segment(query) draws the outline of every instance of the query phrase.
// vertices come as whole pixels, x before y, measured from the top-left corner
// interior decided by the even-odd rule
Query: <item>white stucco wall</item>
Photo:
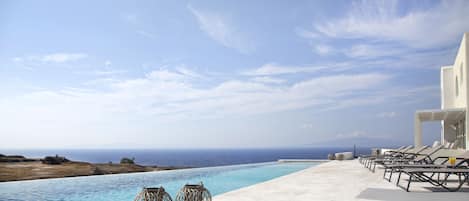
[[[469,70],[468,66],[469,62],[469,53],[468,49],[469,45],[469,33],[464,33],[463,39],[460,48],[458,52],[458,56],[456,60],[455,64],[458,64],[463,70],[463,74],[464,78],[463,80],[465,88],[464,87],[465,99],[466,117],[465,122],[466,144],[466,150],[469,150],[469,110],[468,106],[469,96],[469,84],[468,80]],[[458,62],[458,58],[459,56],[459,60]]]
[[[445,109],[454,108],[454,101],[455,101],[453,73],[453,67],[452,65],[450,66],[445,66],[441,68],[440,78],[441,92],[441,109]],[[442,143],[453,140],[455,133],[448,123],[443,121],[441,121],[441,140],[440,140]]]
[[[467,106],[468,95],[467,90],[468,88],[467,83],[467,50],[466,52],[467,41],[466,39],[468,34],[464,34],[463,39],[460,46],[456,57],[455,62],[453,65],[453,77],[452,84],[455,92],[454,107],[461,108],[466,108]],[[456,88],[460,88],[457,91]],[[446,84],[444,85],[448,84],[450,83],[444,83]],[[459,93],[456,92],[459,91]],[[457,84],[456,82],[457,79]]]
[[[469,51],[467,51],[469,44],[469,33],[464,33],[454,64],[450,66],[445,66],[441,68],[441,94],[442,98],[441,109],[460,108],[466,108],[466,124],[465,128],[466,138],[466,149],[469,150],[469,117],[468,103],[469,97],[469,84],[468,80],[469,72],[468,66],[469,60]],[[454,130],[449,128],[449,125],[442,123],[442,141],[451,141],[455,138],[451,135],[455,135]]]
[[[441,109],[445,109],[454,108],[454,101],[455,97],[454,92],[454,88],[453,71],[453,67],[452,65],[450,66],[445,66],[441,68],[441,79],[440,77],[441,85],[441,98],[442,96],[441,103]]]

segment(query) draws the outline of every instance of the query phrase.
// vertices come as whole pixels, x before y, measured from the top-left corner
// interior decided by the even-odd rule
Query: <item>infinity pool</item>
[[[150,187],[156,187],[163,186],[169,193],[174,200],[178,191],[185,183],[198,183],[202,181],[209,190],[213,196],[233,190],[265,181],[301,170],[317,165],[318,163],[273,163],[263,163],[190,169],[126,174],[94,176],[26,181],[10,182],[0,183],[0,201],[38,201],[36,200],[48,201],[132,201],[140,190],[145,186]]]

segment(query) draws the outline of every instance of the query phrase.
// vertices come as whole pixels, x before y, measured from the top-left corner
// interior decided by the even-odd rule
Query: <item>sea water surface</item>
[[[70,160],[91,162],[94,163],[107,163],[109,162],[118,163],[122,157],[134,158],[138,164],[147,165],[172,166],[197,167],[203,167],[227,165],[267,162],[275,161],[279,159],[326,159],[328,154],[332,153],[348,151],[353,151],[353,147],[329,147],[324,148],[307,148],[247,149],[81,149],[26,149],[4,150],[0,149],[0,154],[17,154],[24,155],[28,157],[39,158],[49,155],[57,155],[64,156]],[[357,154],[368,154],[370,149],[361,147],[356,149]]]
[[[315,162],[307,163],[282,163],[272,162],[270,163],[263,163],[227,166],[199,168],[178,170],[126,174],[93,176],[26,181],[8,182],[0,183],[0,200],[5,201],[108,201],[128,201],[133,200],[140,190],[144,187],[156,187],[163,186],[174,200],[179,189],[188,183],[192,184],[202,182],[206,188],[210,191],[213,196],[268,180],[308,168],[320,164]]]

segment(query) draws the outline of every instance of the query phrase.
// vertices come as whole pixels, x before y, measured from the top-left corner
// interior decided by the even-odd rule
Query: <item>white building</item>
[[[422,132],[421,123],[425,121],[441,121],[442,126],[441,137],[441,142],[445,144],[452,144],[452,147],[456,148],[469,150],[469,139],[468,135],[469,123],[468,113],[469,89],[468,73],[469,53],[468,49],[469,45],[468,36],[469,38],[469,33],[464,33],[454,64],[447,66],[441,67],[441,109],[416,111],[415,116],[415,123],[414,138],[415,146],[422,146]]]

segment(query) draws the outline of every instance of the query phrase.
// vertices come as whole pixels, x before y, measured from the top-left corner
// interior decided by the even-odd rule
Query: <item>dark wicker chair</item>
[[[134,200],[135,201],[172,201],[171,197],[170,196],[165,190],[163,187],[158,187],[160,188],[143,188],[143,190],[138,194]]]
[[[212,200],[210,192],[204,187],[203,183],[199,183],[201,184],[190,185],[192,184],[186,184],[178,193],[176,197],[176,201],[210,201]]]

